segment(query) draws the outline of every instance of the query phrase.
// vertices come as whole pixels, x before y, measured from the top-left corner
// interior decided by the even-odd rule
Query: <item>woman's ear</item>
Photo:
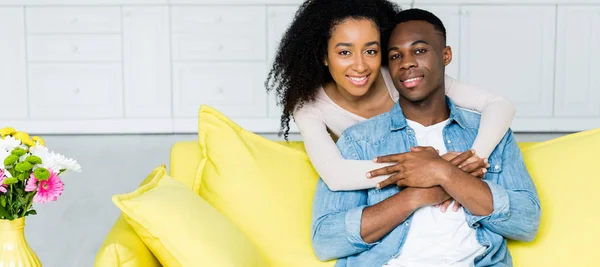
[[[323,64],[326,66],[330,65],[329,64],[328,60],[326,59],[324,59]]]

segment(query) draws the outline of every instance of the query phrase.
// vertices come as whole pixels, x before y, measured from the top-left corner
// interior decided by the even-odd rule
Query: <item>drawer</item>
[[[266,26],[265,7],[255,6],[233,7],[235,6],[221,7],[175,7],[171,8],[172,28],[173,33],[182,34],[219,34],[226,35],[229,33],[236,33],[233,35],[249,35],[256,34],[261,28],[263,33]]]
[[[30,33],[121,33],[121,11],[119,7],[31,7],[26,9],[27,18],[26,23],[27,32]]]
[[[122,58],[121,45],[121,35],[32,35],[28,37],[28,59],[31,61],[120,61]]]
[[[117,63],[101,64],[56,64],[34,63],[29,65],[29,84],[30,114],[32,119],[86,119],[121,118],[123,114],[123,93],[121,64]]]
[[[172,40],[173,48],[173,59],[177,61],[194,60],[254,60],[259,61],[265,59],[265,53],[264,38],[260,38],[256,36],[237,36],[233,35],[225,36],[213,36],[208,38],[202,35],[174,35]]]
[[[198,108],[203,104],[213,106],[229,116],[236,117],[266,117],[266,94],[263,84],[265,76],[265,63],[177,63],[173,65],[174,98],[174,116],[182,118],[193,118],[197,117]]]
[[[266,54],[266,20],[264,7],[229,7],[225,8],[215,7],[190,8],[174,7],[172,11],[172,43],[174,60],[214,60],[218,59],[231,60],[265,60]]]

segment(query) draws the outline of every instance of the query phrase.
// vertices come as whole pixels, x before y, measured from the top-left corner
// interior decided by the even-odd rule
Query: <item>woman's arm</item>
[[[472,146],[478,156],[482,158],[487,158],[493,151],[497,145],[507,132],[513,120],[516,111],[516,107],[506,99],[493,93],[464,84],[446,75],[445,80],[446,88],[446,95],[452,99],[457,106],[477,111],[481,113],[480,125],[478,134]]]
[[[389,175],[382,176],[368,179],[366,173],[375,169],[390,165],[392,164],[380,164],[367,160],[355,160],[345,159],[341,154],[335,143],[327,130],[327,127],[323,120],[315,110],[310,107],[305,105],[294,113],[294,118],[297,125],[303,138],[305,149],[315,169],[330,190],[335,191],[357,190],[375,188],[378,183],[386,179]]]

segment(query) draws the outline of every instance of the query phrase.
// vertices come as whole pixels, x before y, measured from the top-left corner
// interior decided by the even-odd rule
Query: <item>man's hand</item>
[[[441,156],[465,172],[472,174],[471,175],[479,178],[483,178],[489,166],[487,159],[483,159],[478,156],[473,152],[471,157],[467,157],[470,153],[465,152],[461,153],[455,152],[449,152]],[[444,212],[447,210],[448,206],[454,202],[453,211],[457,211],[462,205],[451,198],[443,203],[436,205],[436,207],[440,207],[441,211]]]
[[[439,185],[439,180],[443,179],[452,165],[441,157],[435,149],[431,147],[421,147],[417,148],[411,148],[410,152],[377,157],[373,160],[378,163],[395,162],[398,164],[385,167],[372,171],[367,174],[368,178],[389,174],[393,174],[389,178],[378,184],[377,188],[383,188],[394,183],[399,187],[407,186],[410,187],[431,187]],[[471,151],[467,158],[471,157]]]
[[[404,189],[403,191],[411,191],[411,198],[414,204],[413,207],[417,209],[422,207],[436,205],[451,199],[451,196],[440,186],[433,186],[435,187],[423,188],[417,188],[413,187]]]

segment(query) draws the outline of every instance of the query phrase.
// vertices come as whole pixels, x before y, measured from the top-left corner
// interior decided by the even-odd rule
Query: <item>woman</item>
[[[392,82],[385,64],[386,41],[380,39],[385,27],[391,26],[394,15],[401,10],[394,4],[385,0],[307,0],[298,10],[294,19],[281,41],[273,66],[265,83],[268,90],[275,90],[283,110],[281,118],[281,128],[286,140],[289,132],[289,122],[292,114],[302,135],[307,153],[315,169],[331,190],[354,190],[374,188],[390,175],[369,178],[365,177],[369,172],[389,165],[365,160],[347,160],[342,157],[334,141],[344,130],[354,124],[388,111],[393,107],[399,96]],[[507,131],[515,112],[514,106],[504,99],[481,90],[463,85],[446,75],[446,93],[458,106],[478,111],[482,113],[479,133],[472,147],[477,153],[470,162],[488,157]],[[446,160],[454,156],[445,155]],[[442,207],[444,211],[449,202]]]

